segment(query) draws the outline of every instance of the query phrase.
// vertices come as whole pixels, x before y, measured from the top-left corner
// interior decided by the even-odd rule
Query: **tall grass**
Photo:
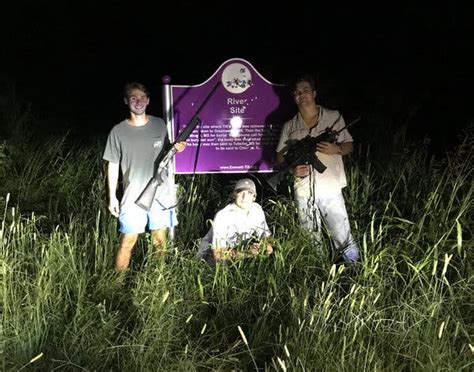
[[[124,280],[112,270],[118,238],[116,220],[106,212],[105,185],[100,143],[84,147],[68,146],[66,138],[51,139],[46,147],[8,143],[1,169],[8,175],[2,186],[0,245],[1,255],[2,369],[7,370],[29,369],[44,370],[259,370],[472,370],[474,348],[473,333],[472,168],[473,131],[471,127],[457,148],[440,160],[433,159],[423,145],[410,144],[402,134],[384,147],[395,149],[392,157],[378,158],[379,148],[360,146],[347,163],[349,186],[344,190],[355,238],[360,246],[362,261],[351,271],[331,264],[327,239],[318,248],[299,228],[291,198],[272,196],[262,201],[275,239],[274,256],[237,261],[227,266],[210,267],[196,259],[198,239],[207,231],[206,221],[227,199],[229,190],[215,175],[178,176],[180,207],[176,241],[165,258],[156,259],[146,236],[142,237],[134,252],[132,268]]]

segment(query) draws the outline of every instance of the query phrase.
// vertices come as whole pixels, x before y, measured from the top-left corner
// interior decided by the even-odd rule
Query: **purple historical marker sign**
[[[292,115],[292,102],[287,87],[269,82],[258,73],[250,63],[242,59],[235,58],[224,62],[208,80],[200,85],[190,86],[171,85],[172,140],[182,131],[218,81],[222,83],[208,101],[199,114],[201,122],[187,140],[188,145],[185,151],[175,156],[175,170],[176,174],[197,173],[225,173],[272,172],[277,142],[282,125]]]

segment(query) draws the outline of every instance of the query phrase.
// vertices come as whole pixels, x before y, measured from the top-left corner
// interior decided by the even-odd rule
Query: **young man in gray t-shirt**
[[[144,233],[147,226],[151,233],[153,245],[160,251],[167,240],[167,229],[178,225],[174,205],[174,190],[168,190],[167,182],[163,182],[157,190],[155,199],[150,210],[146,211],[134,203],[152,177],[155,169],[155,163],[163,150],[169,143],[166,125],[162,119],[146,114],[146,109],[149,103],[149,94],[147,88],[142,84],[134,82],[126,84],[124,91],[124,100],[129,109],[129,118],[114,126],[109,134],[103,157],[108,163],[107,177],[108,181],[109,210],[114,216],[119,218],[121,237],[114,268],[118,271],[122,271],[128,268],[130,262],[131,254],[140,233]],[[119,176],[119,168],[123,177],[124,194],[119,203],[116,192]],[[187,142],[180,142],[175,145],[177,152],[183,151]]]

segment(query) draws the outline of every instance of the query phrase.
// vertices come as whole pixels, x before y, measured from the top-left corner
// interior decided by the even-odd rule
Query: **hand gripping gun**
[[[341,119],[340,115],[335,122],[331,126],[326,128],[322,133],[315,137],[308,135],[300,140],[295,140],[290,143],[287,148],[287,152],[284,155],[284,162],[282,166],[274,176],[270,177],[267,181],[274,191],[276,191],[278,185],[283,179],[286,174],[292,168],[298,165],[312,165],[319,173],[323,173],[326,169],[326,167],[319,159],[316,154],[316,148],[318,143],[327,142],[334,143],[341,132],[357,122],[361,119],[361,116],[339,130],[333,130],[334,125]]]

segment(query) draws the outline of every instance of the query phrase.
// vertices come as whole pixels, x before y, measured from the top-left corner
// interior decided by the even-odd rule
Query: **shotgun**
[[[138,198],[135,202],[138,206],[148,211],[150,210],[158,187],[164,182],[166,175],[168,165],[175,155],[177,151],[174,145],[179,142],[186,141],[187,139],[196,127],[201,121],[198,115],[205,106],[210,98],[215,92],[221,82],[218,81],[204,100],[200,107],[199,107],[186,126],[173,143],[172,143],[170,148],[159,164],[154,175],[150,180]]]

